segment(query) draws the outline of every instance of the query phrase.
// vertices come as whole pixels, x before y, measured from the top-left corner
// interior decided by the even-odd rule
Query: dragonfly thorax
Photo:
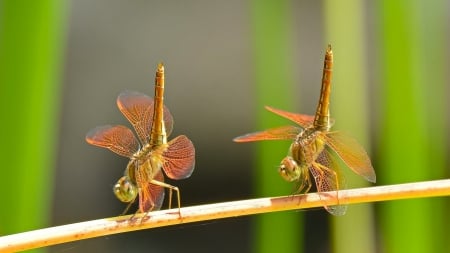
[[[145,175],[145,180],[152,180],[156,174],[160,171],[163,165],[163,159],[162,154],[167,147],[167,144],[163,145],[158,145],[154,146],[147,144],[135,153],[128,164],[125,172],[125,176],[128,176],[132,182],[136,182],[136,178],[137,174]],[[138,171],[145,171],[145,173],[138,173]]]
[[[320,133],[321,132],[313,127],[307,128],[304,131],[300,132],[295,141],[291,144],[289,152],[294,160],[300,165],[298,166],[304,166],[309,167],[310,164],[315,161],[320,153],[324,148],[324,142],[319,138],[317,138]]]
[[[142,160],[147,157],[147,155],[151,152],[152,148],[153,147],[149,144],[146,144],[136,152],[133,155],[132,160]]]

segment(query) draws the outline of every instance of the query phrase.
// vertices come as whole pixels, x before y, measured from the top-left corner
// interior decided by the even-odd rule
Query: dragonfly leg
[[[153,180],[150,181],[150,183],[164,187],[169,189],[169,209],[171,208],[172,200],[172,191],[176,191],[177,193],[177,197],[178,211],[181,218],[181,204],[180,191],[178,187],[162,182],[158,181],[153,179]]]
[[[308,176],[305,176],[306,182],[306,187],[304,191],[305,194],[308,193],[312,186],[311,180],[309,174],[305,174]]]
[[[133,199],[133,200],[129,202],[125,209],[121,214],[121,215],[125,215],[128,211],[131,206],[134,202],[136,198]]]
[[[310,177],[307,170],[302,173],[304,176],[300,178],[296,181],[297,183],[295,186],[296,188],[293,193],[293,196],[297,194],[304,194],[308,193],[311,187],[312,186]],[[302,198],[300,198],[298,204],[301,204],[302,200]]]
[[[121,214],[122,215],[126,215],[126,214],[134,202],[135,202],[136,198],[133,199],[133,200],[129,202],[124,210]],[[138,211],[133,214],[130,218],[130,219],[128,220],[133,221],[134,218],[136,214],[140,213],[139,209]]]
[[[304,194],[308,193],[312,186],[312,185],[308,170],[305,169],[301,174],[304,176],[298,179],[297,189],[294,193],[295,194],[299,194],[303,193]]]
[[[169,188],[169,200],[168,209],[171,209],[172,205],[172,197],[173,193],[172,188]]]

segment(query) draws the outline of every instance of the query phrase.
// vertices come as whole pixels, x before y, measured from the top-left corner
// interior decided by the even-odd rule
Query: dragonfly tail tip
[[[163,62],[159,62],[161,63],[158,63],[157,70],[160,71],[164,71],[164,66]]]

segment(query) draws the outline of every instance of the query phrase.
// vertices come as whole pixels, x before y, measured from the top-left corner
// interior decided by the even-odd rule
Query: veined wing
[[[153,99],[146,95],[139,92],[133,91],[124,91],[118,96],[117,101],[118,108],[133,126],[137,134],[142,145],[148,143],[153,119],[154,109],[154,103]],[[169,136],[173,128],[173,119],[168,109],[164,105],[164,119],[167,136]]]
[[[358,142],[351,137],[341,132],[329,132],[324,135],[327,145],[333,149],[339,157],[343,160],[345,164],[357,174],[363,177],[367,180],[371,182],[376,182],[376,175],[371,163],[370,159],[367,154],[365,150],[358,143]]]
[[[288,119],[296,123],[302,127],[302,128],[306,128],[312,126],[315,117],[310,115],[297,114],[295,113],[285,111],[268,106],[265,106],[265,109],[287,119]]]
[[[192,173],[194,169],[195,163],[195,149],[190,139],[183,135],[180,135],[167,143],[168,146],[162,152],[163,160],[163,169],[167,176],[172,179],[183,179],[189,177]]]
[[[106,125],[97,127],[89,131],[86,136],[86,141],[90,144],[108,149],[119,155],[131,158],[135,152],[139,150],[139,145],[138,141],[131,130],[124,126],[118,125],[114,126]]]
[[[140,189],[139,194],[139,212],[144,213],[142,212],[147,212],[160,209],[162,205],[164,198],[164,187],[150,183],[146,173],[144,169],[140,168],[136,174],[136,181],[139,188]],[[161,170],[159,170],[153,179],[160,182],[164,182],[164,178],[163,174]]]
[[[316,161],[312,163],[309,169],[314,178],[318,192],[337,191],[345,188],[345,179],[343,175],[340,170],[339,165],[335,158],[329,152],[326,147],[319,155],[316,160]],[[347,209],[346,205],[339,204],[334,206],[324,206],[327,211],[332,214],[337,216],[344,215]]]
[[[241,136],[234,138],[233,141],[238,142],[248,142],[266,140],[290,140],[295,139],[298,134],[302,131],[302,129],[297,127],[291,126],[281,126],[283,127],[278,127],[258,132],[251,133]]]

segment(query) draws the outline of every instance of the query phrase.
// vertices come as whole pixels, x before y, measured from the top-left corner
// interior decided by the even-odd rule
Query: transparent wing
[[[285,126],[281,127],[278,127],[270,129],[263,131],[251,133],[241,136],[234,138],[233,141],[238,142],[248,142],[266,140],[290,140],[295,139],[298,134],[302,131],[302,129],[297,127],[291,126]]]
[[[118,125],[114,126],[106,125],[97,127],[89,131],[86,136],[86,141],[90,144],[108,149],[119,155],[131,158],[135,152],[139,150],[139,144],[137,140],[132,131],[128,128],[124,126]]]
[[[304,128],[306,128],[313,125],[314,120],[314,116],[308,115],[298,114],[285,111],[271,107],[267,106],[264,106],[267,110],[287,119],[288,119],[298,124]]]
[[[337,191],[345,188],[345,180],[343,175],[341,172],[338,164],[334,157],[331,155],[327,149],[324,149],[317,158],[315,162],[313,162],[309,169],[314,178],[318,192]],[[324,206],[327,211],[332,214],[337,216],[344,215],[348,206],[340,204],[335,206]]]
[[[367,154],[363,147],[362,147],[351,137],[341,132],[330,132],[326,134],[325,133],[324,137],[328,146],[343,160],[345,164],[357,174],[363,177],[367,180],[371,182],[376,182],[376,175],[371,163],[370,159]]]
[[[183,135],[182,135],[175,138],[169,142],[167,148],[162,152],[163,160],[163,169],[167,176],[172,179],[181,179],[189,177],[192,173],[194,169],[195,163],[195,149],[190,139]]]
[[[136,174],[136,181],[139,188],[139,212],[147,212],[160,209],[162,205],[164,198],[164,187],[150,183],[146,173],[145,169],[139,168]],[[164,182],[164,178],[163,174],[160,169],[153,179],[160,182]]]
[[[133,126],[138,136],[140,141],[143,145],[148,143],[149,138],[153,119],[154,109],[154,104],[153,99],[146,95],[139,92],[133,91],[124,91],[118,96],[117,101],[118,108]],[[164,120],[166,130],[168,137],[172,131],[173,127],[173,119],[168,109],[164,105]]]

